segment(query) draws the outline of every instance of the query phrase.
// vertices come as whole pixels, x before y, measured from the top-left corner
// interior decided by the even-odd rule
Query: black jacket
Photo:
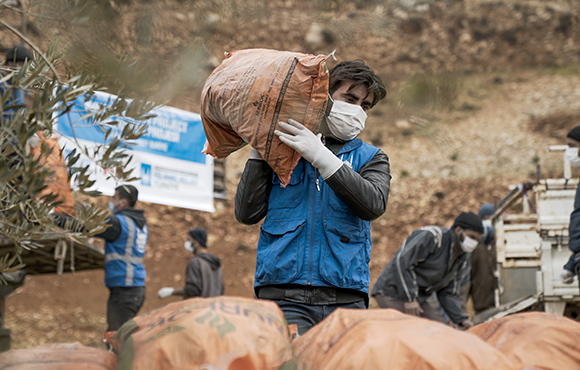
[[[468,317],[459,300],[459,293],[460,283],[465,275],[469,273],[469,266],[468,261],[471,255],[467,253],[462,253],[453,261],[453,250],[456,239],[452,229],[445,229],[435,226],[427,226],[412,232],[379,276],[372,290],[372,295],[382,294],[406,301],[413,301],[424,302],[435,291],[441,305],[455,323],[460,323]]]
[[[106,230],[101,233],[95,235],[95,237],[99,237],[104,239],[108,241],[115,241],[121,234],[121,225],[119,220],[116,216],[117,214],[122,215],[129,217],[134,220],[139,228],[143,228],[146,222],[146,219],[144,215],[144,211],[140,209],[131,208],[128,208],[117,211],[114,215],[107,216],[105,220],[108,225],[111,225]]]

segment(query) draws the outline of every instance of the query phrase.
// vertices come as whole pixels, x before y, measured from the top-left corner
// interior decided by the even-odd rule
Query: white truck
[[[573,210],[574,201],[578,180],[571,178],[570,163],[564,158],[564,177],[555,179],[541,179],[516,186],[498,207],[493,217],[496,232],[497,276],[497,286],[495,290],[495,307],[480,313],[473,318],[474,323],[478,323],[517,312],[528,310],[540,310],[580,320],[580,290],[577,276],[572,284],[565,284],[561,281],[560,274],[571,253],[568,247],[568,230],[570,215]],[[562,153],[568,146],[550,146],[550,152]]]

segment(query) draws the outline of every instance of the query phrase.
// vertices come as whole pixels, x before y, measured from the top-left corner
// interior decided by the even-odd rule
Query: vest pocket
[[[328,283],[334,286],[347,288],[362,289],[368,284],[369,276],[369,270],[368,265],[370,258],[366,249],[367,237],[363,229],[357,226],[337,220],[329,219],[324,219],[324,231],[327,241],[327,246],[321,256],[320,271],[321,277]]]
[[[287,220],[266,221],[261,225],[260,236],[257,252],[256,277],[256,283],[260,284],[283,283],[287,283],[297,276],[301,268],[298,257],[300,242],[300,238],[306,219],[291,219]]]
[[[270,199],[275,201],[269,202],[269,209],[275,209],[296,208],[303,200],[303,194],[301,194],[301,189],[304,177],[304,165],[303,161],[300,161],[294,170],[289,183],[284,189],[278,176],[274,173],[272,180],[273,185],[271,190]]]

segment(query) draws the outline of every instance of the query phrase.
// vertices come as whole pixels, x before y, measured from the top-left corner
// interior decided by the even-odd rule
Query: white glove
[[[572,271],[565,269],[563,269],[561,273],[561,281],[565,284],[572,284],[574,279],[574,274]]]
[[[164,287],[160,289],[157,294],[160,299],[168,297],[172,295],[174,291],[174,288],[168,287]]]
[[[35,148],[39,145],[40,141],[40,138],[37,133],[35,133],[27,139],[26,144],[31,148]]]
[[[342,166],[343,162],[321,143],[321,134],[316,135],[300,123],[292,119],[288,119],[288,123],[284,122],[279,122],[279,127],[284,131],[276,130],[274,132],[280,139],[284,143],[293,149],[314,166],[319,169],[320,173],[325,180],[335,173]]]

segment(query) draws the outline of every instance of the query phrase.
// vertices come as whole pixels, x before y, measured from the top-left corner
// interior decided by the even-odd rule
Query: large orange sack
[[[218,158],[223,158],[248,143],[257,150],[277,174],[284,185],[288,184],[292,171],[301,157],[294,150],[282,143],[274,133],[278,122],[293,118],[311,130],[316,131],[325,111],[328,97],[328,70],[325,62],[329,56],[263,49],[245,49],[224,54],[226,59],[215,69],[205,82],[201,98],[201,117],[208,144],[203,152]]]
[[[41,165],[53,172],[53,175],[45,179],[45,187],[41,193],[40,197],[51,195],[57,196],[56,200],[61,203],[56,206],[54,212],[71,216],[75,216],[75,211],[74,206],[75,202],[68,176],[68,169],[59,144],[56,137],[46,138],[42,132],[37,132],[39,139],[39,144],[35,147],[30,149],[36,160],[42,155],[41,150],[43,143],[50,148],[50,152],[40,160]]]
[[[580,370],[580,323],[564,317],[542,312],[527,312],[507,316],[474,326],[467,331],[477,336],[497,349],[518,365],[545,370]]]
[[[104,370],[116,370],[117,358],[113,353],[103,350],[82,345],[78,343],[64,343],[58,344],[45,345],[27,349],[14,349],[0,354],[0,370]]]
[[[290,343],[290,335],[282,312],[274,302],[244,298],[223,296],[215,298],[195,298],[173,303],[144,315],[139,316],[124,324],[108,342],[118,351],[118,369],[150,370],[189,369],[268,370],[281,369],[292,364],[292,349]]]
[[[326,319],[292,342],[298,370],[378,369],[401,370],[495,370],[514,369],[513,363],[501,353],[475,336],[452,328],[441,323],[414,316],[403,314],[398,311],[390,309],[356,310],[351,309],[338,309]]]

